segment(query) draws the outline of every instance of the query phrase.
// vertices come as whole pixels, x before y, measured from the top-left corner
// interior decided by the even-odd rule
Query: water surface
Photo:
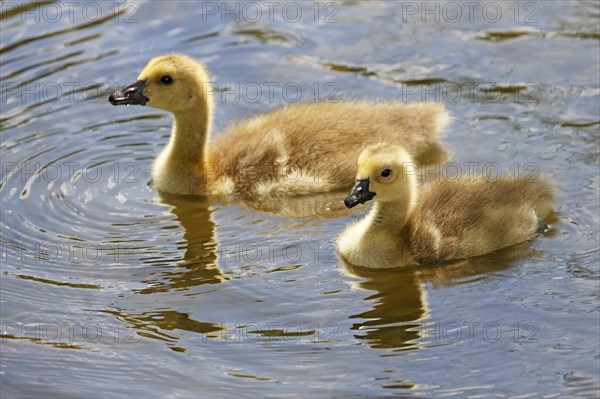
[[[471,397],[597,397],[600,384],[599,299],[599,196],[600,94],[599,7],[596,1],[540,2],[485,2],[471,11],[464,2],[430,2],[428,13],[421,2],[278,3],[277,7],[250,3],[140,1],[131,3],[83,2],[73,6],[54,2],[3,3],[1,32],[1,246],[2,397],[162,397],[167,396],[338,397],[342,396]],[[366,211],[341,212],[342,193],[305,201],[271,204],[226,203],[204,198],[161,197],[149,186],[151,161],[169,138],[171,122],[169,114],[150,108],[109,106],[107,95],[135,79],[149,58],[173,50],[202,59],[211,71],[216,89],[215,134],[229,122],[298,101],[332,101],[354,99],[444,102],[455,119],[442,140],[451,152],[453,166],[425,169],[428,179],[460,172],[529,174],[542,172],[557,182],[559,197],[550,233],[526,244],[473,260],[419,270],[376,272],[349,269],[338,261],[332,241],[342,228]]]

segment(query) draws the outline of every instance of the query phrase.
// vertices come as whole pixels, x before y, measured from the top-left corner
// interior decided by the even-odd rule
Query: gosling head
[[[115,92],[108,99],[114,105],[128,105],[133,104],[146,105],[176,113],[198,108],[198,101],[206,102],[207,90],[206,86],[209,82],[208,74],[202,64],[190,57],[179,54],[167,54],[153,58],[146,66],[140,74],[137,81]]]
[[[365,148],[358,157],[358,170],[356,183],[344,202],[347,208],[351,208],[375,198],[376,201],[386,202],[393,201],[413,201],[416,189],[415,166],[410,156],[404,148],[398,145],[384,143],[380,143]]]

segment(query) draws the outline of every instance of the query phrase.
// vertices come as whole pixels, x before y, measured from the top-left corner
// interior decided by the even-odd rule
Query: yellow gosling
[[[407,151],[399,145],[384,143],[370,146],[363,150],[358,158],[358,171],[355,185],[345,201],[346,206],[350,208],[370,200],[375,200],[372,208],[366,217],[348,226],[337,239],[339,253],[342,259],[351,265],[374,268],[388,268],[412,265],[425,265],[480,255],[532,239],[537,233],[548,229],[542,218],[551,213],[554,200],[554,188],[550,183],[540,178],[533,180],[517,177],[503,176],[493,180],[482,177],[457,177],[449,181],[437,181],[427,184],[419,190],[413,160]]]
[[[140,74],[136,82],[112,94],[109,99],[113,105],[133,104],[146,105],[171,112],[174,117],[171,139],[154,163],[152,175],[155,188],[163,192],[191,195],[209,194],[216,195],[262,195],[291,196],[311,194],[352,187],[354,177],[354,161],[365,144],[382,141],[401,142],[420,163],[440,163],[447,156],[435,136],[448,125],[450,118],[443,105],[435,103],[418,103],[404,104],[396,102],[380,103],[352,102],[301,104],[285,107],[273,112],[235,123],[211,139],[213,103],[210,91],[210,79],[205,67],[193,58],[179,54],[166,54],[152,59]]]

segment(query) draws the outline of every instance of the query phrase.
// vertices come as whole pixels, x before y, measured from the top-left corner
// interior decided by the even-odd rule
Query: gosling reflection
[[[212,211],[208,208],[213,204],[226,204],[232,202],[232,198],[220,197],[183,196],[158,192],[158,200],[165,204],[172,206],[171,212],[184,230],[182,243],[178,243],[185,252],[183,258],[176,266],[172,261],[166,261],[162,258],[147,259],[147,263],[165,268],[151,279],[143,281],[149,287],[134,292],[142,294],[149,294],[174,290],[187,290],[195,286],[206,284],[219,284],[229,279],[218,266],[219,256],[219,245],[216,239],[216,225],[212,218]],[[313,217],[324,218],[333,218],[350,212],[343,205],[339,193],[329,193],[308,198],[265,198],[261,199],[253,198],[243,199],[239,204],[248,210],[267,212],[282,216],[309,218]]]
[[[364,341],[374,348],[387,348],[414,349],[421,337],[420,333],[421,321],[427,318],[428,312],[426,293],[422,287],[415,271],[389,270],[377,271],[372,269],[362,268],[357,268],[344,264],[347,272],[364,280],[354,284],[356,288],[375,292],[363,299],[373,305],[372,309],[359,314],[350,316],[351,319],[358,319],[358,322],[353,324],[352,330],[358,330],[354,337]]]
[[[175,266],[170,263],[167,268],[151,280],[144,281],[149,287],[135,292],[143,294],[149,294],[174,290],[187,290],[193,287],[205,284],[219,284],[228,279],[222,272],[217,263],[218,257],[218,247],[215,237],[215,224],[211,217],[212,211],[208,208],[211,204],[207,198],[201,197],[185,198],[187,197],[168,194],[160,194],[160,201],[173,207],[170,212],[174,214],[184,230],[183,241],[177,243],[186,250],[182,260]],[[150,260],[151,264],[162,265],[160,260]]]
[[[342,261],[342,265],[347,274],[361,278],[362,281],[352,283],[355,288],[374,292],[363,299],[373,308],[364,312],[348,317],[357,320],[352,329],[357,331],[354,337],[364,341],[373,348],[391,348],[397,350],[407,350],[420,349],[431,340],[435,341],[436,337],[432,336],[429,326],[436,322],[431,319],[425,283],[435,288],[469,283],[490,277],[509,268],[517,262],[530,258],[538,254],[532,243],[526,243],[478,257],[429,267],[410,267],[399,269],[374,269],[354,267]]]
[[[137,312],[130,312],[119,309],[117,310],[105,310],[101,312],[111,314],[120,320],[129,324],[139,336],[156,339],[171,343],[179,341],[179,336],[169,334],[164,331],[182,330],[202,334],[210,335],[218,332],[224,330],[224,326],[219,324],[194,320],[186,313],[171,310],[165,311]]]

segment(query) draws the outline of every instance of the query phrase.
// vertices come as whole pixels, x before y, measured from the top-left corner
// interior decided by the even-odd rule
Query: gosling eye
[[[170,85],[173,81],[172,77],[168,75],[163,75],[160,79],[161,84]]]
[[[380,174],[381,177],[385,179],[389,178],[392,174],[392,171],[393,170],[385,168],[387,169],[382,170]]]

